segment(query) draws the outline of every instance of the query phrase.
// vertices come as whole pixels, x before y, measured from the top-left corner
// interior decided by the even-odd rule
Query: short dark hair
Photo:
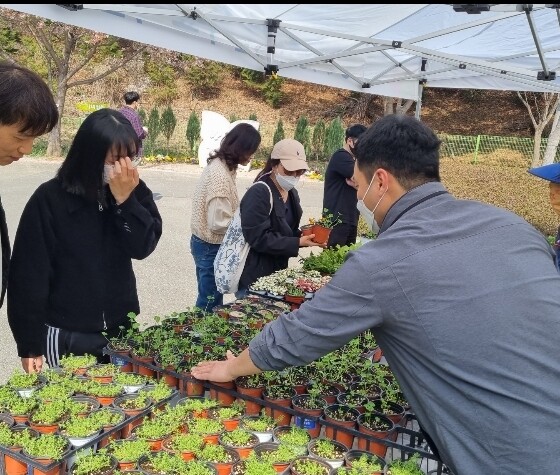
[[[420,121],[410,116],[402,115],[388,115],[377,121],[360,136],[355,150],[355,154],[358,168],[371,180],[373,174],[377,168],[382,168],[391,173],[406,190],[430,181],[440,181],[439,168],[439,148],[441,142],[432,130]]]
[[[129,105],[135,102],[139,101],[140,97],[139,93],[135,91],[129,91],[124,94],[124,100],[127,105]]]
[[[18,131],[34,136],[38,136],[51,131],[58,122],[58,110],[49,87],[39,75],[29,69],[4,61],[0,61],[0,125],[11,125],[20,124],[22,128]]]
[[[261,135],[255,127],[250,124],[244,123],[239,123],[228,132],[222,139],[220,146],[218,150],[210,154],[209,160],[219,158],[223,160],[231,171],[237,169],[238,165],[256,152],[261,142]]]
[[[104,108],[91,113],[80,126],[73,140],[67,155],[58,172],[57,177],[61,180],[63,188],[68,192],[82,196],[93,201],[104,197],[99,193],[103,188],[103,177],[104,163],[108,152],[115,146],[124,155],[131,157],[135,156],[140,146],[138,136],[128,119],[120,111]]]
[[[347,140],[350,138],[358,138],[361,134],[367,130],[367,127],[361,124],[353,124],[346,129],[345,134],[345,140]]]

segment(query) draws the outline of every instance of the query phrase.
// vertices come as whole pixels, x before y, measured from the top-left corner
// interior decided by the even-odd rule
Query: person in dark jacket
[[[139,147],[138,137],[129,121],[117,110],[101,109],[88,116],[78,130],[66,158],[55,177],[39,186],[25,206],[15,238],[8,289],[8,319],[25,372],[41,371],[44,355],[50,367],[56,367],[61,356],[72,353],[76,355],[92,354],[104,361],[102,350],[109,338],[118,334],[120,326],[129,327],[128,313],[140,311],[132,259],[144,259],[154,251],[162,232],[161,218],[150,190],[142,180],[132,162]]]
[[[299,196],[295,188],[301,176],[308,168],[303,144],[293,139],[283,139],[275,145],[264,168],[257,176],[254,182],[261,181],[268,185],[270,192],[262,186],[248,188],[240,203],[240,214],[244,238],[251,246],[239,284],[238,298],[246,293],[250,285],[259,278],[288,267],[289,257],[297,257],[300,247],[319,246],[319,244],[313,241],[314,235],[302,236],[299,228],[302,212]],[[272,194],[273,207],[270,209],[270,194]]]
[[[334,216],[340,216],[341,222],[334,226],[329,236],[327,247],[351,245],[356,242],[359,213],[356,207],[357,202],[356,187],[353,178],[355,160],[351,150],[356,146],[358,138],[367,128],[361,124],[355,124],[348,127],[345,132],[345,141],[343,147],[334,152],[328,163],[325,173],[323,203],[323,209],[327,209]]]
[[[0,166],[10,165],[32,151],[33,143],[37,137],[51,131],[58,121],[58,111],[51,92],[47,85],[40,76],[31,70],[0,60]],[[0,200],[0,234],[2,254],[2,263],[0,269],[0,280],[1,284],[0,297],[0,308],[3,304],[7,285],[11,248],[4,208]]]

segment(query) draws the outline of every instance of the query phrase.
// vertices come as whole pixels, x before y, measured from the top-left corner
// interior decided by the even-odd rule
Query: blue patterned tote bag
[[[226,232],[222,243],[220,246],[214,262],[214,271],[217,290],[221,293],[235,293],[238,289],[239,281],[243,271],[250,248],[243,235],[242,231],[239,207],[238,207]],[[259,181],[253,184],[252,186],[260,184],[266,186],[270,195],[270,209],[269,214],[272,210],[273,204],[272,192],[267,184]]]

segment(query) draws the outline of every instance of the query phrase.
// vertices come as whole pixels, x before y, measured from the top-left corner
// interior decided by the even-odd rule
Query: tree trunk
[[[549,135],[547,145],[543,159],[543,165],[546,165],[554,163],[557,150],[558,146],[560,142],[560,109],[558,109],[555,114],[550,134]]]
[[[389,97],[385,96],[384,95],[383,100],[384,116],[390,115],[395,113],[394,110],[394,103],[395,101],[393,97]]]
[[[547,125],[541,123],[535,128],[534,141],[534,145],[533,158],[531,166],[532,168],[540,165],[540,152],[542,139],[542,135],[544,128]]]
[[[411,100],[406,100],[406,102],[402,102],[405,101],[401,98],[400,97],[397,101],[396,106],[396,114],[401,115],[402,115],[406,114],[411,107],[412,105],[415,101]]]
[[[61,157],[62,153],[61,134],[62,124],[61,124],[64,111],[66,95],[68,90],[67,83],[68,63],[65,62],[64,66],[58,74],[58,83],[57,88],[56,103],[58,107],[59,116],[57,124],[53,129],[49,135],[47,150],[47,157]]]
[[[413,100],[405,100],[401,98],[393,97],[388,97],[384,96],[383,99],[384,116],[395,114],[400,115],[406,114],[414,102]]]

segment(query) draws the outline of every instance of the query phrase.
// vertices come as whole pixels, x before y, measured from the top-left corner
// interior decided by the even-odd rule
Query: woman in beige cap
[[[268,185],[269,190],[261,186],[248,188],[240,203],[240,212],[243,234],[246,240],[251,246],[239,284],[239,290],[235,295],[239,297],[245,294],[250,285],[259,278],[288,267],[289,257],[297,257],[300,247],[315,246],[320,245],[313,241],[314,235],[302,236],[299,228],[302,212],[299,195],[295,188],[300,178],[308,168],[303,144],[293,139],[283,139],[275,145],[264,168],[255,179]],[[273,206],[270,208],[270,197],[271,193]]]

